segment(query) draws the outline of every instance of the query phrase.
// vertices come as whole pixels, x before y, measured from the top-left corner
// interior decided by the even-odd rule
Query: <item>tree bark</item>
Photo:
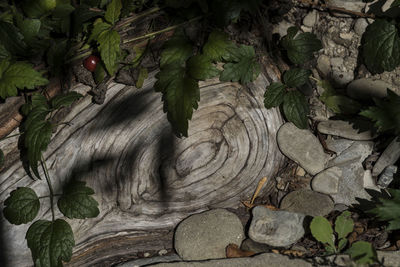
[[[180,139],[175,137],[164,113],[160,94],[153,90],[155,79],[153,73],[141,89],[113,83],[108,90],[104,105],[91,104],[91,97],[87,95],[66,112],[63,121],[71,125],[60,125],[44,155],[55,192],[60,194],[64,185],[73,178],[84,181],[96,191],[95,199],[99,202],[100,214],[97,218],[82,220],[67,220],[73,227],[76,244],[72,261],[66,266],[108,266],[132,257],[141,251],[171,248],[173,227],[188,215],[217,207],[238,208],[241,200],[249,200],[262,176],[272,178],[281,166],[283,159],[276,143],[275,135],[283,121],[277,109],[264,109],[263,96],[268,81],[263,74],[253,83],[245,87],[235,83],[222,83],[216,79],[200,83],[201,101],[189,124],[189,137]],[[0,143],[7,157],[13,157],[0,174],[0,198],[3,202],[16,187],[29,186],[41,197],[49,194],[45,180],[35,181],[28,177],[18,157],[18,151],[15,145],[16,137]],[[9,224],[2,216],[1,225],[2,231],[3,253],[9,266],[32,266],[32,259],[26,244],[25,235],[29,225],[16,226]],[[39,216],[35,219],[51,219],[48,198],[42,198]],[[263,188],[264,195],[273,190],[273,179]],[[90,88],[79,85],[72,89],[85,94]],[[55,217],[63,217],[58,211]]]

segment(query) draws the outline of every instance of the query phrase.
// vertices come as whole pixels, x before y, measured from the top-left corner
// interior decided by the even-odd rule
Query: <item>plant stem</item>
[[[45,176],[49,189],[50,196],[50,201],[52,217],[52,221],[56,220],[55,219],[54,205],[53,200],[54,195],[52,186],[48,172],[47,166],[46,165],[46,161],[45,163],[44,159],[42,155],[41,164],[41,165],[43,169]]]
[[[159,7],[155,7],[155,8],[150,9],[136,16],[129,17],[124,20],[120,21],[115,27],[115,29],[119,29],[125,27],[123,26],[128,25],[135,21],[139,19],[147,16],[151,14],[159,11],[163,9]]]
[[[199,16],[192,19],[182,23],[168,27],[164,29],[150,33],[137,37],[136,37],[129,39],[123,40],[122,44],[123,43],[124,44],[140,40],[154,37],[155,36],[162,33],[167,32],[180,27],[198,20],[202,18],[203,18],[203,16]]]

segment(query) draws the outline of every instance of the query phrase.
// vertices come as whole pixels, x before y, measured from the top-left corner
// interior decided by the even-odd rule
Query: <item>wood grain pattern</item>
[[[105,266],[146,249],[159,249],[171,247],[171,231],[176,224],[190,214],[216,207],[239,207],[239,200],[249,200],[260,178],[264,176],[271,177],[277,172],[283,160],[276,143],[275,135],[283,120],[276,109],[266,110],[263,104],[263,95],[268,82],[263,75],[247,87],[242,87],[235,83],[222,83],[215,79],[200,83],[201,101],[190,123],[188,138],[178,139],[173,135],[162,106],[161,95],[153,91],[154,72],[141,89],[115,84],[110,85],[105,103],[101,106],[92,104],[89,96],[84,97],[67,113],[64,122],[70,122],[71,126],[63,125],[58,128],[44,156],[47,163],[56,193],[61,193],[63,186],[73,177],[87,182],[95,191],[101,212],[98,218],[86,220],[68,220],[74,229],[76,244],[73,259],[67,266]],[[8,241],[3,252],[11,266],[30,266],[32,262],[24,238],[28,225],[12,226],[2,218],[1,223],[3,242]],[[19,160],[14,160],[0,174],[0,198],[3,202],[12,190],[19,186],[30,186],[41,196],[49,195],[44,181],[33,181],[26,174]],[[41,199],[40,217],[50,218],[48,199]],[[73,89],[84,93],[88,91],[88,87],[78,86]],[[271,179],[262,192],[271,191],[273,184]],[[5,153],[15,153],[15,147],[7,147]]]

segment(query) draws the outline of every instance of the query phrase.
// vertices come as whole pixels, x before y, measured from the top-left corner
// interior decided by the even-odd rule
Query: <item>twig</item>
[[[354,11],[339,7],[326,4],[318,3],[314,3],[313,1],[309,0],[301,0],[299,1],[303,4],[306,4],[311,6],[314,8],[320,8],[329,10],[329,11],[342,13],[359,17],[371,18],[375,18],[376,17],[372,14],[369,14],[361,12]]]
[[[54,222],[55,218],[54,204],[53,197],[54,197],[53,188],[50,179],[47,166],[45,161],[43,157],[43,155],[41,161],[42,169],[43,169],[47,184],[48,184],[49,192],[50,196],[50,201],[52,217],[52,221]]]

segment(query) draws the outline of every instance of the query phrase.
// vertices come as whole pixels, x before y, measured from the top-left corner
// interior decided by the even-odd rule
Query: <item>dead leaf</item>
[[[254,255],[257,253],[250,251],[242,250],[235,244],[229,244],[226,248],[226,257],[229,258],[247,257],[249,257]]]

